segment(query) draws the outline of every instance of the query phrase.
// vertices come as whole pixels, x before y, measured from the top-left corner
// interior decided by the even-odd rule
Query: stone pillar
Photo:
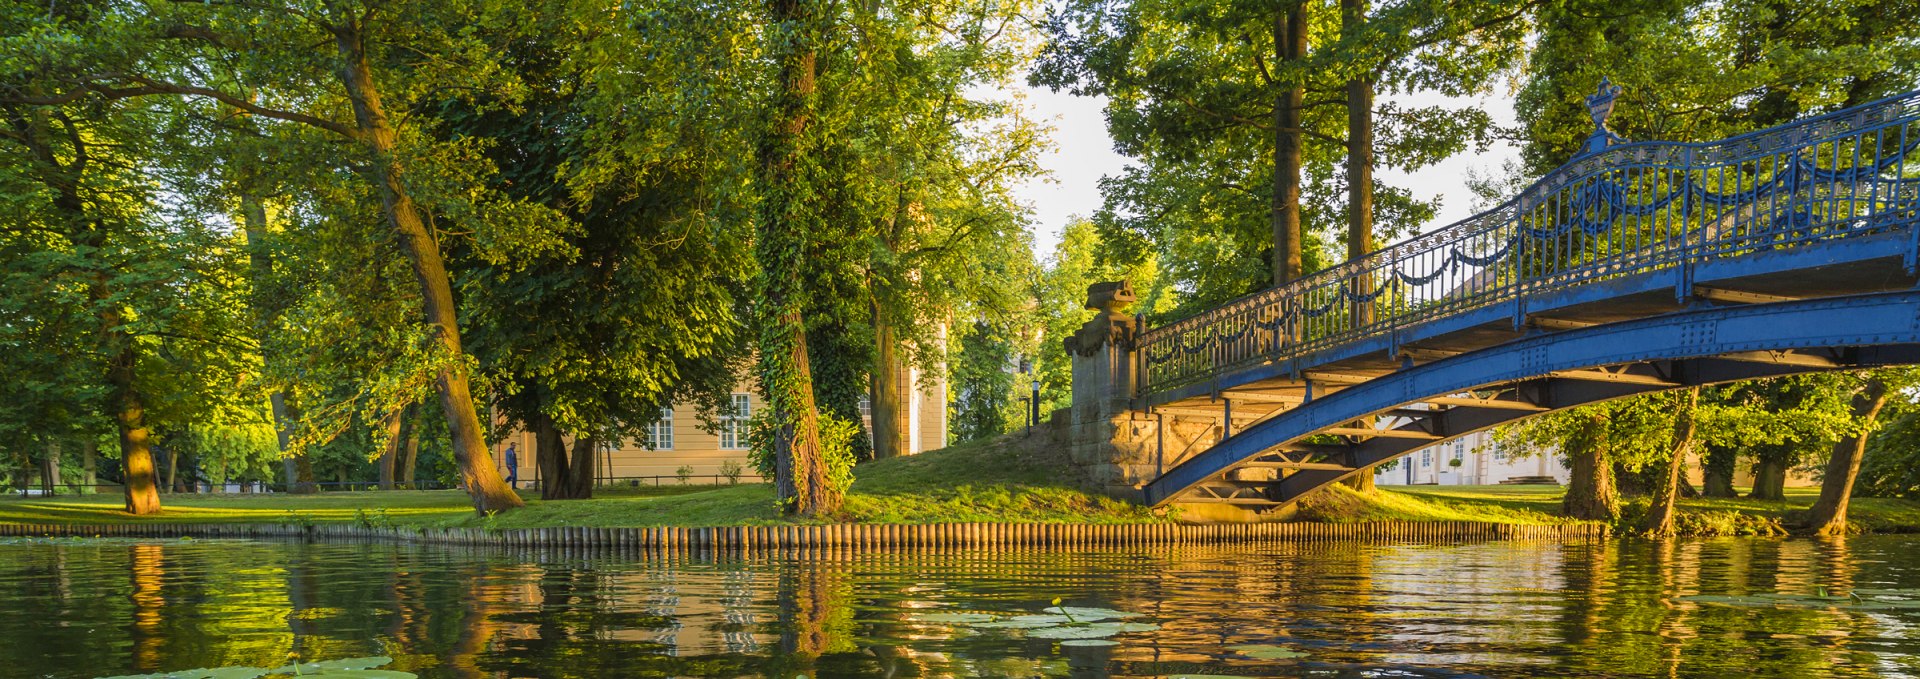
[[[1157,420],[1129,408],[1137,385],[1135,343],[1139,329],[1136,318],[1123,312],[1136,298],[1127,280],[1089,285],[1087,308],[1099,312],[1076,333],[1062,340],[1072,366],[1072,403],[1064,424],[1065,451],[1073,465],[1082,471],[1089,490],[1130,501],[1140,501],[1139,488],[1156,476]]]

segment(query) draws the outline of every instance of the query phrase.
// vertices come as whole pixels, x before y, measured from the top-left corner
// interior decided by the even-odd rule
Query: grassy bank
[[[772,504],[772,490],[762,483],[733,486],[683,486],[601,489],[592,500],[545,502],[529,499],[528,507],[491,518],[476,517],[459,491],[328,492],[315,495],[168,495],[159,516],[134,518],[122,513],[118,495],[0,499],[0,522],[47,524],[194,523],[340,524],[363,523],[382,526],[528,528],[557,526],[616,527],[758,525],[784,522]],[[838,521],[864,523],[1018,522],[1023,523],[1150,523],[1182,520],[1178,513],[1157,512],[1081,491],[1071,485],[1071,473],[1047,455],[1032,455],[1025,442],[1015,440],[993,445],[965,445],[915,456],[863,464]],[[1453,521],[1537,525],[1577,523],[1558,515],[1562,488],[1549,486],[1399,486],[1365,496],[1338,486],[1298,504],[1292,520],[1344,523],[1375,521]],[[1781,535],[1818,495],[1816,489],[1789,489],[1786,501],[1699,498],[1683,501],[1679,523],[1683,533],[1693,535]],[[1855,498],[1850,513],[1859,530],[1879,532],[1920,532],[1920,502],[1879,498]],[[1632,526],[1645,509],[1645,501],[1629,501],[1620,526]]]
[[[1818,488],[1786,488],[1784,501],[1770,501],[1741,498],[1683,498],[1678,506],[1677,527],[1684,535],[1788,535],[1818,497]],[[1511,513],[1516,516],[1542,516],[1561,521],[1557,516],[1563,491],[1559,486],[1395,486],[1390,494],[1416,499],[1424,506],[1456,507],[1466,511]],[[1886,498],[1854,497],[1849,504],[1849,520],[1858,532],[1920,532],[1920,501]],[[1628,498],[1623,503],[1622,527],[1636,526],[1647,510],[1648,500]]]
[[[0,499],[0,522],[83,524],[154,523],[369,523],[407,527],[493,527],[497,528],[756,525],[783,521],[774,509],[772,489],[762,483],[733,486],[677,486],[598,490],[592,500],[541,502],[532,491],[526,508],[487,519],[474,516],[464,494],[457,491],[394,491],[330,492],[307,496],[273,495],[165,495],[161,514],[137,518],[121,513],[121,497],[112,495]],[[1068,471],[1033,458],[1017,446],[965,445],[905,458],[878,461],[861,466],[839,521],[855,522],[926,523],[954,522],[1141,523],[1169,520],[1146,509],[1081,491],[1068,485]]]

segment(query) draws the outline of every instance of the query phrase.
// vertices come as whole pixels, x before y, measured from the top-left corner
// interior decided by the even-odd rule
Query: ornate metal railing
[[[1710,143],[1620,143],[1603,125],[1612,97],[1604,83],[1600,94],[1590,100],[1597,128],[1588,150],[1496,208],[1337,266],[1141,334],[1138,343],[1142,394],[1184,386],[1266,362],[1281,361],[1539,293],[1706,261],[1920,226],[1920,92],[1900,96]],[[1907,267],[1915,267],[1910,246]]]

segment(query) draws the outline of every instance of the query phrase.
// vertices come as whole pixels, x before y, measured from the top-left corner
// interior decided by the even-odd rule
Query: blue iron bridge
[[[1605,85],[1589,102],[1597,128],[1583,153],[1494,209],[1337,266],[1137,335],[1131,346],[1126,407],[1162,422],[1144,493],[1146,503],[1213,502],[1270,508],[1413,451],[1529,416],[1640,393],[1787,374],[1920,362],[1920,292],[1915,291],[1920,232],[1920,93],[1908,94],[1711,143],[1624,142],[1604,128],[1616,89]],[[1185,442],[1167,439],[1168,422],[1204,423],[1204,434]]]

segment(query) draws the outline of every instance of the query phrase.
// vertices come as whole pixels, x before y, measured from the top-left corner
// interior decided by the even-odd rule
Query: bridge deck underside
[[[1858,340],[1845,346],[1806,347],[1766,346],[1766,337],[1745,337],[1703,354],[1680,350],[1615,362],[1532,371],[1521,367],[1502,379],[1438,393],[1387,384],[1417,366],[1443,367],[1465,356],[1499,354],[1481,360],[1525,362],[1530,354],[1499,349],[1582,331],[1716,310],[1912,290],[1916,281],[1903,264],[1911,234],[1901,232],[1787,252],[1761,254],[1695,265],[1687,284],[1671,269],[1627,276],[1465,312],[1388,335],[1376,336],[1307,356],[1242,368],[1207,381],[1139,398],[1135,406],[1169,422],[1204,422],[1216,443],[1162,448],[1162,475],[1144,489],[1147,502],[1221,502],[1251,506],[1282,506],[1317,488],[1399,456],[1522,417],[1589,402],[1697,384],[1878,363],[1906,363],[1906,336],[1880,332],[1840,338]],[[1341,401],[1336,419],[1307,424],[1295,421],[1306,403]],[[1377,387],[1373,396],[1334,397],[1368,384]],[[1614,338],[1620,342],[1638,342],[1631,333]],[[1856,347],[1881,347],[1862,354]]]

